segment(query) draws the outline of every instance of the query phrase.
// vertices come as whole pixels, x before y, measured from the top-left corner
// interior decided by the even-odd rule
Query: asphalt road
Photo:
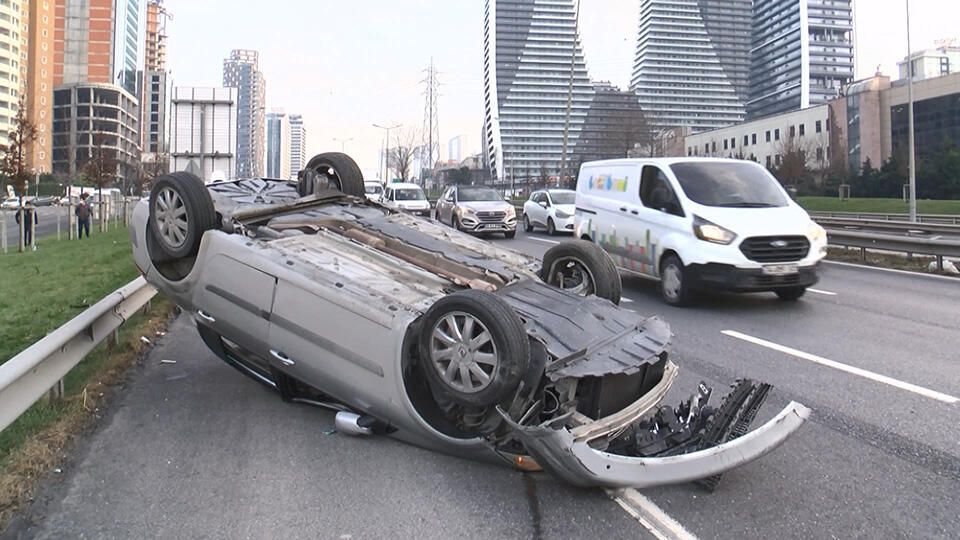
[[[49,242],[49,238],[45,241],[43,237],[51,237],[55,240],[57,232],[57,220],[59,216],[62,238],[67,239],[67,207],[52,206],[37,207],[37,221],[35,233],[38,240],[38,247],[42,247],[43,244]],[[18,243],[19,226],[15,221],[15,210],[4,210],[1,217],[6,223],[6,238],[8,249],[16,250]]]
[[[37,501],[6,533],[6,537],[380,537],[629,538],[649,535],[643,527],[601,491],[569,488],[544,474],[526,474],[425,451],[387,438],[355,438],[328,432],[333,415],[320,409],[282,403],[276,396],[219,362],[205,349],[186,318],[181,316],[136,373],[97,429],[83,441],[62,473],[49,476]],[[725,475],[714,494],[688,484],[644,490],[645,495],[692,534],[706,538],[955,537],[960,527],[960,405],[940,400],[960,396],[960,282],[830,264],[824,268],[822,281],[798,303],[781,302],[772,294],[710,296],[691,308],[671,308],[659,301],[657,283],[625,277],[623,305],[645,316],[657,315],[670,322],[676,334],[674,357],[682,372],[668,400],[675,403],[703,380],[720,391],[745,376],[776,384],[758,423],[794,399],[814,409],[811,421],[774,453]],[[493,241],[538,256],[560,238],[520,233],[516,239]]]

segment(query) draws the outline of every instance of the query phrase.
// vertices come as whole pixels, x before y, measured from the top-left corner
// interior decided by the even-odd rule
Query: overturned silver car
[[[337,426],[348,432],[388,434],[415,444],[474,459],[501,460],[527,470],[542,468],[575,485],[639,487],[696,480],[714,485],[718,474],[764,455],[784,441],[810,415],[807,408],[795,402],[753,432],[747,430],[770,387],[744,380],[716,407],[709,404],[711,390],[700,384],[689,400],[674,408],[660,406],[679,369],[669,358],[672,335],[667,323],[619,308],[620,279],[609,257],[594,244],[576,239],[551,248],[542,262],[433,222],[387,209],[365,199],[360,168],[345,154],[331,153],[313,157],[298,182],[252,179],[207,185],[185,172],[157,178],[149,199],[136,207],[131,231],[135,261],[147,280],[191,314],[205,343],[218,357],[290,400],[337,409]]]

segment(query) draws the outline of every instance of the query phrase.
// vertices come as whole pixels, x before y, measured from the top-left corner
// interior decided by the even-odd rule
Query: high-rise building
[[[753,0],[749,100],[747,104],[747,116],[752,119],[823,103],[837,96],[842,86],[851,82],[854,74],[852,34],[853,30],[852,0]]]
[[[912,69],[914,81],[917,81],[960,72],[960,47],[953,45],[944,45],[935,49],[918,51],[911,54],[909,60],[905,58],[898,62],[899,79],[908,79],[908,63]]]
[[[257,50],[232,50],[230,57],[224,60],[223,87],[238,88],[237,149],[236,174],[237,178],[245,178],[260,177],[264,175],[265,97],[265,79],[259,70]]]
[[[27,147],[27,166],[43,174],[52,170],[51,150],[52,146],[52,108],[54,44],[54,2],[34,0],[29,2],[28,43],[28,53],[25,101],[29,120],[37,128],[37,138]]]
[[[54,84],[103,83],[120,85],[128,92],[135,93],[137,88],[137,61],[141,54],[142,41],[140,36],[143,0],[61,0],[53,3],[55,12],[55,25]]]
[[[146,7],[145,30],[146,39],[144,44],[145,58],[140,84],[141,120],[141,147],[145,154],[158,154],[166,152],[167,94],[166,47],[165,11],[160,0],[149,0]]]
[[[143,50],[144,42],[141,34],[144,15],[143,6],[144,0],[115,0],[113,49],[114,83],[119,85],[129,92],[133,93],[137,91],[138,60],[143,57]]]
[[[458,163],[464,159],[465,155],[466,136],[462,135],[459,135],[449,140],[448,145],[448,160],[455,161]]]
[[[568,164],[585,119],[594,91],[588,75],[576,23],[575,0],[486,0],[484,25],[484,93],[485,107],[483,147],[493,178],[501,182],[508,179],[521,181],[539,176],[542,168],[558,174],[561,163],[569,90],[572,79],[572,92],[568,147]]]
[[[275,109],[266,115],[266,176],[275,179],[290,179],[291,173],[290,166],[291,135],[290,122],[285,112],[281,109]]]
[[[748,76],[750,41],[751,0],[642,0],[633,73],[630,86],[654,128],[688,126],[694,131],[713,129],[743,121],[748,93]]]
[[[295,180],[299,172],[305,168],[307,160],[306,151],[306,132],[302,116],[293,114],[289,115],[290,133],[290,179]]]
[[[24,56],[27,48],[26,36],[23,32],[22,19],[25,15],[23,8],[25,4],[20,1],[13,0],[8,2],[0,2],[0,110],[0,133],[4,134],[0,144],[7,144],[5,134],[10,132],[13,128],[15,119],[19,106],[20,97],[24,94],[25,86],[25,74],[26,64]]]
[[[238,96],[236,88],[207,88],[177,87],[172,89],[171,110],[171,142],[170,146],[171,170],[192,172],[206,181],[213,180],[216,175],[229,179],[236,168],[235,154],[237,146],[237,110]]]

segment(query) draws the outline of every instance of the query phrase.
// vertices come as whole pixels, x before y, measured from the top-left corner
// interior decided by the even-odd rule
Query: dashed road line
[[[891,386],[946,403],[953,404],[960,402],[959,398],[873,372],[831,360],[768,341],[731,330],[724,330],[720,332],[727,336],[768,348],[791,356],[872,380],[884,384]]]
[[[806,289],[810,292],[823,295],[830,296],[836,296],[839,294],[838,293],[811,288]]]
[[[527,236],[526,238],[531,240],[552,244],[559,244],[560,242],[552,240],[545,239],[531,236]]]
[[[629,514],[640,522],[651,534],[662,540],[682,539],[687,540],[696,540],[697,537],[688,531],[678,522],[666,513],[651,500],[632,488],[624,489],[608,489],[606,493]]]

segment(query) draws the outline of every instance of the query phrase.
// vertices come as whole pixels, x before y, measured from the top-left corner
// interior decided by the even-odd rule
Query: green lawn
[[[38,238],[38,250],[18,253],[15,246],[6,254],[0,253],[0,365],[4,362],[104,297],[136,277],[138,272],[133,263],[130,242],[127,229],[120,228],[103,233],[94,232],[90,239],[57,242],[55,238]]]
[[[870,198],[855,198],[841,201],[836,197],[798,197],[798,201],[807,211],[882,213],[909,213],[909,205],[900,199]],[[960,215],[960,200],[917,200],[917,211],[921,214],[943,214]]]

